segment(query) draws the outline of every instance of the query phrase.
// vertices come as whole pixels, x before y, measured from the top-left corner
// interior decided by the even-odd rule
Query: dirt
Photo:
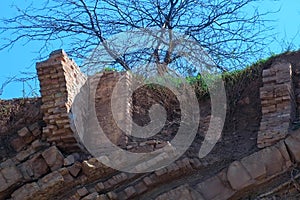
[[[4,100],[0,100],[0,117],[1,115],[0,124],[0,161],[8,157],[11,157],[16,154],[15,150],[11,146],[9,141],[16,137],[16,132],[23,127],[28,126],[34,123],[40,121],[42,124],[42,114],[40,109],[41,103],[41,98],[32,98],[30,99],[22,99]]]
[[[0,117],[1,115],[0,124],[0,135],[6,135],[10,133],[20,129],[27,125],[34,123],[37,119],[41,119],[42,115],[40,108],[41,104],[41,99],[39,98],[24,99],[22,98],[23,99],[3,100],[0,99]]]
[[[257,134],[259,128],[261,117],[261,109],[259,93],[259,89],[262,85],[261,78],[261,67],[257,70],[252,72],[251,78],[247,78],[249,74],[244,76],[236,83],[234,87],[230,84],[226,84],[227,104],[227,111],[225,125],[223,129],[222,136],[214,148],[207,156],[199,160],[203,163],[206,163],[206,168],[176,180],[164,184],[155,188],[151,191],[148,191],[141,197],[151,199],[160,194],[184,183],[189,183],[195,185],[205,179],[205,177],[209,177],[223,169],[231,162],[242,158],[259,150],[256,146]],[[159,89],[155,92],[151,89],[144,87],[134,93],[134,101],[133,118],[135,122],[141,125],[145,125],[149,122],[148,109],[155,103],[159,103],[165,107],[168,115],[166,125],[159,133],[147,140],[166,140],[170,141],[175,136],[180,124],[176,123],[180,117],[180,110],[175,96],[169,94],[170,91],[159,92]],[[209,97],[198,98],[200,111],[200,123],[198,132],[192,144],[182,157],[197,158],[200,147],[205,136],[211,114],[210,101]],[[173,126],[168,126],[168,124],[173,124]],[[145,148],[140,151],[145,152]]]
[[[240,84],[244,84],[239,91],[232,91],[232,88],[226,89],[228,99],[227,112],[225,124],[221,139],[211,153],[211,157],[229,158],[233,160],[245,156],[244,153],[249,154],[256,150],[256,141],[261,115],[261,108],[259,94],[259,88],[262,84],[260,78],[258,77],[252,80],[246,81]],[[180,112],[178,115],[179,106],[175,96],[174,95],[170,95],[165,91],[158,94],[150,90],[143,90],[134,96],[134,107],[133,118],[136,123],[144,125],[149,122],[148,109],[156,102],[160,103],[166,108],[168,115],[166,124],[175,124],[176,121],[180,120]],[[198,151],[202,141],[203,141],[210,117],[211,110],[210,107],[210,97],[206,97],[203,99],[199,99],[200,115],[200,124],[197,135],[190,149],[187,153],[188,157],[193,157],[197,156]],[[165,126],[160,133],[164,134],[166,130],[171,129],[169,137],[165,135],[163,137],[155,136],[158,138],[163,139],[162,138],[170,140],[176,133],[176,126],[170,127]]]

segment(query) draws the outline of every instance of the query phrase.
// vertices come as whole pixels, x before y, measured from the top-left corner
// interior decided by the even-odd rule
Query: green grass
[[[251,81],[255,80],[261,76],[262,69],[265,64],[278,55],[274,54],[269,57],[270,58],[261,59],[249,66],[247,66],[243,69],[241,69],[225,72],[218,74],[207,74],[203,75],[199,74],[195,76],[190,76],[185,78],[183,81],[182,78],[176,77],[156,77],[155,81],[156,84],[149,82],[139,75],[136,75],[136,78],[140,78],[141,80],[145,80],[145,83],[148,88],[154,90],[161,89],[161,87],[157,87],[158,84],[165,85],[166,81],[174,87],[178,88],[182,88],[186,83],[190,84],[194,89],[198,98],[201,98],[209,96],[209,88],[212,87],[215,82],[221,78],[224,82],[225,88],[229,89],[233,91],[236,90],[240,90],[247,85]],[[102,71],[116,71],[116,69],[109,67],[102,69]],[[290,52],[286,52],[282,54],[289,53]]]

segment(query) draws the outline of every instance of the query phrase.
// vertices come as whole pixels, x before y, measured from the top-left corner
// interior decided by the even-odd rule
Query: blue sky
[[[280,11],[274,14],[269,15],[269,19],[276,20],[273,24],[274,28],[275,28],[274,33],[276,33],[276,39],[268,48],[271,53],[282,53],[288,46],[291,42],[293,49],[300,49],[300,21],[298,20],[300,17],[300,4],[299,0],[279,0],[275,1],[267,0],[261,2],[257,5],[261,11],[274,11],[280,9]],[[42,44],[38,42],[33,42],[26,44],[18,43],[13,48],[2,51],[0,51],[1,69],[0,78],[0,86],[9,77],[16,76],[22,76],[20,72],[31,72],[35,73],[35,64],[37,60],[35,60],[39,54],[37,53]],[[17,83],[12,83],[7,86],[0,98],[1,99],[6,99],[22,97],[23,95],[23,89],[25,89],[25,96],[30,95],[31,91],[27,84]],[[1,1],[0,6],[0,18],[9,16],[13,16],[17,13],[9,6],[14,3],[21,7],[25,7],[31,1],[18,1]],[[53,50],[60,48],[64,48],[58,44],[54,44],[47,53],[48,54]],[[33,82],[29,83],[35,88],[38,88],[38,82]]]

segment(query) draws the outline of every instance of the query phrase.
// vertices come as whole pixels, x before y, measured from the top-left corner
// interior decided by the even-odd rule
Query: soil
[[[191,174],[156,187],[152,191],[148,191],[140,198],[145,199],[151,199],[158,195],[184,183],[190,183],[190,185],[195,185],[206,178],[211,176],[220,171],[233,161],[240,159],[259,150],[256,146],[257,136],[261,118],[261,107],[259,93],[259,89],[262,85],[261,76],[261,67],[257,71],[248,72],[253,74],[249,76],[249,74],[242,76],[234,85],[226,84],[227,104],[227,113],[225,123],[222,134],[222,136],[213,149],[206,157],[200,159],[201,163],[205,163],[206,167],[204,169]],[[156,135],[149,140],[166,140],[170,141],[175,135],[179,125],[175,123],[178,119],[178,102],[174,95],[166,95],[171,91],[165,90],[162,92],[152,90],[145,87],[135,92],[134,99],[133,120],[140,125],[145,125],[149,122],[148,109],[155,103],[159,103],[164,106],[167,111],[167,121],[166,126]],[[200,123],[198,133],[190,147],[180,159],[185,157],[194,158],[198,158],[198,153],[206,133],[211,113],[210,103],[210,96],[198,98],[200,111]],[[167,124],[174,124],[169,128]],[[146,152],[143,148],[141,151]],[[161,98],[166,96],[169,98]]]
[[[221,138],[211,153],[209,157],[234,160],[242,157],[246,154],[250,154],[257,150],[256,147],[256,141],[261,115],[261,108],[259,94],[259,88],[262,85],[260,77],[256,77],[255,79],[242,82],[244,86],[240,86],[238,92],[235,88],[227,87],[226,91],[228,99],[227,112],[225,124]],[[159,103],[165,107],[167,111],[167,119],[166,126],[156,135],[156,139],[160,139],[171,140],[176,133],[176,126],[167,127],[168,124],[175,124],[178,126],[180,125],[175,123],[180,119],[180,107],[174,94],[168,94],[172,92],[168,90],[156,93],[147,88],[142,88],[134,94],[134,100],[133,119],[137,124],[146,125],[149,121],[148,109],[155,103]],[[204,138],[210,117],[211,112],[209,96],[198,100],[200,109],[200,123],[197,136],[194,141],[191,147],[187,152],[188,157],[197,157],[198,151]],[[159,137],[159,134],[164,134],[163,136]],[[171,135],[165,134],[167,131]]]
[[[40,107],[41,105],[41,98],[34,98],[30,99],[22,99],[4,100],[0,100],[0,117],[1,115],[0,124],[0,161],[5,158],[13,156],[17,152],[10,146],[8,141],[10,141],[16,136],[15,132],[26,126],[28,126],[38,121],[42,123],[42,115]]]
[[[39,98],[33,98],[31,99],[21,99],[5,100],[1,100],[0,98],[0,114],[1,118],[0,121],[0,135],[4,135],[17,130],[24,127],[24,125],[28,125],[34,122],[38,119],[40,119],[42,114],[41,113],[40,109],[41,103],[41,99]]]

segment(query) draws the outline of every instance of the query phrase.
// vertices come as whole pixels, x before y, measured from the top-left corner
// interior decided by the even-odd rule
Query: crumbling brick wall
[[[92,108],[88,106],[95,106],[99,123],[104,132],[106,133],[111,141],[117,145],[125,147],[126,141],[126,137],[122,130],[117,126],[112,115],[111,108],[111,102],[115,102],[112,98],[112,93],[116,84],[122,76],[125,80],[126,84],[122,85],[116,93],[118,94],[117,98],[129,91],[130,77],[129,73],[109,72],[98,73],[96,76],[87,78],[73,60],[71,60],[63,50],[58,50],[51,53],[49,59],[37,64],[38,78],[39,76],[43,106],[42,104],[43,119],[47,125],[43,130],[44,135],[49,143],[54,143],[60,148],[68,152],[76,151],[84,146],[80,144],[80,140],[76,132],[76,128],[74,124],[71,108],[74,102],[75,98],[81,90],[81,97],[77,99],[77,107],[87,108],[82,112],[89,112]],[[130,99],[126,99],[123,105],[120,106],[119,118],[123,121],[129,120],[131,109]],[[97,129],[94,133],[86,134],[86,139],[96,143]],[[86,96],[89,92],[93,92],[89,86],[96,87],[94,100],[90,96]],[[88,113],[81,113],[84,117],[88,119]],[[90,101],[94,101],[95,105],[90,105]],[[91,129],[83,131],[93,131]],[[126,129],[130,129],[129,125]]]
[[[285,138],[287,136],[290,125],[290,123],[294,120],[296,111],[295,109],[294,92],[294,88],[292,78],[292,65],[287,62],[278,62],[273,64],[270,68],[263,70],[263,87],[260,88],[260,94],[262,109],[262,119],[260,125],[260,129],[258,133],[257,142],[258,147],[261,148],[273,145],[280,140]]]
[[[291,80],[295,83],[295,79],[291,74],[291,65],[287,63],[276,63],[264,71],[264,84],[261,89],[262,109],[262,122],[259,134],[260,140],[266,144],[277,143],[237,159],[233,162],[226,160],[208,161],[193,157],[183,156],[171,164],[154,172],[142,174],[132,174],[115,170],[104,165],[96,159],[81,152],[69,153],[76,143],[75,134],[71,129],[72,121],[70,110],[75,97],[86,78],[81,74],[78,67],[60,50],[52,53],[49,59],[37,65],[41,86],[44,120],[47,126],[42,130],[44,123],[39,123],[41,119],[32,119],[22,127],[7,141],[15,151],[14,155],[5,156],[0,163],[0,199],[11,199],[18,200],[31,199],[131,199],[135,198],[144,199],[238,199],[246,197],[249,190],[253,195],[260,194],[261,185],[275,187],[276,178],[285,178],[281,175],[289,175],[284,179],[280,180],[280,184],[294,172],[293,167],[300,164],[300,130],[284,135],[285,139],[280,139],[273,131],[278,129],[280,133],[287,134],[290,123],[294,116],[293,99],[293,88]],[[113,123],[109,105],[113,100],[111,93],[117,81],[122,74],[114,72],[99,73],[91,82],[95,81],[95,107],[98,114],[97,118],[108,134],[121,133]],[[125,110],[120,110],[122,120],[127,120],[130,116],[130,100],[128,106],[120,106]],[[120,138],[116,135],[110,135],[110,140],[118,144],[127,138]],[[82,109],[86,104],[84,97],[80,103]],[[117,93],[121,95],[128,89],[122,88]],[[102,77],[102,81],[97,80],[97,76]],[[87,86],[91,83],[87,81],[83,87]],[[130,76],[128,76],[128,85],[130,85]],[[66,152],[60,151],[66,147]],[[71,140],[64,140],[67,136]],[[295,95],[299,94],[299,90]]]
[[[39,77],[43,105],[42,105],[41,109],[44,115],[43,118],[47,125],[43,130],[43,134],[49,142],[57,144],[57,146],[67,151],[74,151],[78,150],[79,146],[74,133],[71,129],[69,116],[72,103],[80,88],[84,83],[86,79],[85,75],[81,73],[79,68],[73,60],[71,60],[63,50],[58,50],[51,53],[48,59],[42,62],[37,63],[36,67],[38,72],[38,79]]]

